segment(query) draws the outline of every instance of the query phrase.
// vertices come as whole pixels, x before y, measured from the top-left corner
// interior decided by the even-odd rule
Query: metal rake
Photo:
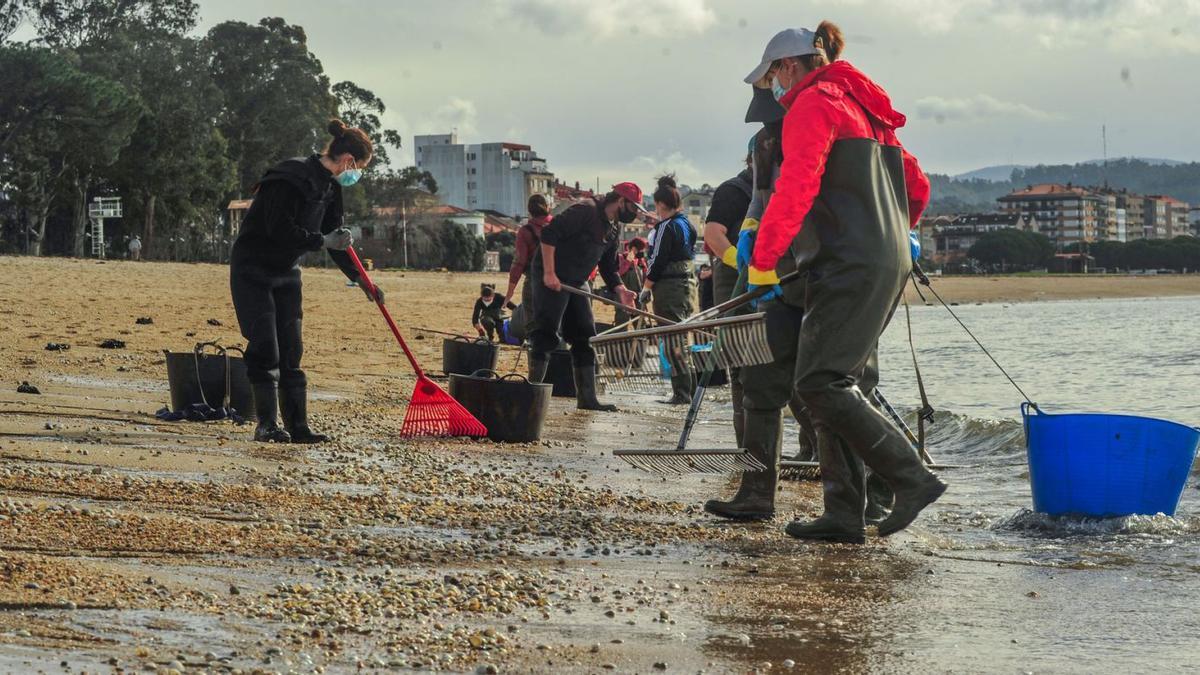
[[[666,322],[656,327],[592,337],[590,343],[600,357],[601,367],[618,376],[635,370],[644,372],[657,366],[652,362],[647,362],[646,355],[653,347],[659,351],[659,372],[701,372],[709,370],[744,367],[769,363],[774,360],[768,343],[764,313],[717,318],[758,299],[770,291],[771,287],[761,287],[675,323]],[[706,358],[693,358],[696,348],[712,344]],[[801,278],[801,272],[793,272],[780,280],[781,285]]]
[[[614,450],[613,455],[634,467],[663,476],[680,476],[691,473],[714,474],[726,474],[766,470],[765,466],[745,449],[711,449],[689,450],[686,446],[697,419],[713,370],[704,370],[699,380],[683,427],[676,448],[669,450],[643,449],[624,449]]]

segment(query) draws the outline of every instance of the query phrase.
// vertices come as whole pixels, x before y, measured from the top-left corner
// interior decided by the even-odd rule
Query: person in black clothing
[[[713,281],[713,272],[711,263],[702,263],[696,274],[699,292],[699,308],[702,312],[715,306],[715,297]]]
[[[618,274],[618,250],[624,223],[633,222],[644,209],[641,205],[642,193],[638,186],[629,182],[616,185],[600,200],[587,200],[572,206],[556,217],[542,230],[540,248],[533,262],[534,321],[530,335],[529,380],[542,383],[548,370],[550,354],[564,338],[570,345],[578,409],[615,412],[616,406],[600,404],[596,394],[596,356],[588,341],[596,334],[590,300],[562,291],[564,284],[583,289],[592,271],[597,267],[608,288],[622,304],[632,307],[637,296],[622,284]]]
[[[481,338],[486,336],[489,341],[495,341],[496,333],[503,324],[502,312],[508,304],[504,295],[496,293],[492,284],[481,284],[481,296],[475,302],[472,315],[472,323]]]
[[[340,120],[331,120],[328,129],[333,137],[323,154],[286,160],[269,169],[255,187],[255,194],[232,249],[230,275],[232,297],[240,329],[247,342],[245,360],[258,422],[254,435],[255,441],[313,443],[329,440],[327,436],[310,431],[306,411],[306,376],[300,365],[303,353],[302,330],[302,287],[299,260],[304,254],[325,248],[346,276],[355,283],[359,277],[345,250],[353,243],[350,231],[343,226],[342,188],[355,184],[373,156],[372,143],[360,129],[346,127]],[[284,428],[279,428],[277,414],[281,410]],[[377,299],[363,287],[372,302]]]

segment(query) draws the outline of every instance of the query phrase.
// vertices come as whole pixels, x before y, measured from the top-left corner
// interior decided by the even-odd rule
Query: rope
[[[1031,399],[983,344],[942,298],[932,286],[930,280],[918,266],[914,264],[912,274],[915,280],[926,286],[933,295],[999,370],[1019,393],[1026,402],[1036,406]],[[924,301],[924,297],[918,288],[918,293]]]
[[[925,424],[933,422],[935,410],[929,402],[918,362],[912,330],[912,324],[910,306],[906,296],[902,295],[906,316],[906,324],[911,355],[917,384],[922,405],[921,409],[917,413],[918,439],[918,452],[926,454],[926,439]]]

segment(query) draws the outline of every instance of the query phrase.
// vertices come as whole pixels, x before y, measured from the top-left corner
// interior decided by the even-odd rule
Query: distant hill
[[[1178,166],[1188,163],[1182,161],[1160,158],[1136,157],[1122,157],[1120,158],[1111,158],[1107,160],[1110,164],[1117,162],[1126,161],[1142,162],[1154,166]],[[1106,161],[1102,159],[1095,159],[1081,163],[1089,165],[1101,165]]]
[[[1006,165],[998,165],[985,167],[952,176],[951,179],[958,181],[981,180],[996,182],[1006,182],[1011,179],[1012,173],[1015,169],[1026,168],[1026,165],[1020,165],[1008,164]]]
[[[928,212],[932,215],[980,211],[987,212],[995,210],[997,197],[1028,185],[1043,183],[1069,183],[1086,186],[1107,184],[1116,189],[1127,189],[1138,194],[1165,194],[1193,204],[1200,204],[1200,162],[1183,163],[1175,160],[1122,158],[1109,160],[1106,168],[1101,160],[1071,165],[1007,166],[990,167],[954,177],[931,173],[932,198]],[[1005,168],[1010,170],[1012,177],[998,180],[990,177]]]

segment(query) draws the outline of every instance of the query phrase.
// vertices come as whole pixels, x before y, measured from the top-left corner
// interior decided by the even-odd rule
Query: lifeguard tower
[[[120,197],[97,197],[89,204],[88,215],[91,225],[91,243],[92,255],[99,258],[105,258],[104,223],[106,219],[121,218],[123,213]]]

